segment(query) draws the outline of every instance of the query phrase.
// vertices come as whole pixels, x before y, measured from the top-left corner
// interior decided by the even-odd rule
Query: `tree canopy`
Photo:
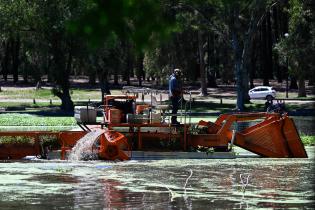
[[[17,0],[2,0],[0,4],[0,41],[0,71],[5,81],[9,73],[13,75],[14,82],[19,82],[18,74],[23,76],[23,82],[41,82],[42,76],[47,75],[49,81],[53,86],[53,92],[62,100],[62,109],[70,111],[74,109],[70,94],[71,85],[69,79],[71,75],[85,75],[89,77],[89,82],[94,85],[97,80],[103,93],[110,93],[109,79],[113,76],[115,85],[122,83],[130,85],[130,77],[137,77],[140,87],[144,79],[153,81],[158,85],[165,85],[168,77],[174,68],[182,68],[186,84],[199,82],[201,95],[207,95],[207,87],[216,87],[218,79],[227,84],[237,84],[237,109],[242,111],[248,99],[247,90],[253,85],[253,79],[261,77],[264,85],[269,85],[269,79],[277,79],[280,83],[289,76],[292,88],[299,87],[299,96],[306,96],[305,83],[307,78],[311,85],[314,81],[314,73],[315,62],[313,58],[315,45],[314,4],[312,0],[218,0],[163,0],[159,1],[145,0],[55,0],[39,1]]]

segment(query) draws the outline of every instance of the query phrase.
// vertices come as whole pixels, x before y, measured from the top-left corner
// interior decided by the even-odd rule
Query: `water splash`
[[[97,159],[97,151],[93,151],[93,147],[94,143],[100,136],[100,135],[104,133],[104,130],[100,129],[96,130],[95,130],[88,133],[80,139],[78,140],[76,144],[72,149],[68,157],[68,160],[73,161],[86,160]]]

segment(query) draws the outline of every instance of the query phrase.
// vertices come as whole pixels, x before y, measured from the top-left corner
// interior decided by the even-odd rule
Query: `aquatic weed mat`
[[[138,209],[157,208],[209,208],[245,208],[254,209],[274,207],[281,208],[312,208],[314,201],[313,191],[314,187],[314,177],[313,173],[314,169],[313,159],[286,159],[254,158],[240,158],[224,160],[218,159],[190,160],[192,159],[172,160],[138,161],[114,162],[104,161],[80,161],[76,162],[64,161],[30,161],[4,162],[0,163],[0,207],[8,207],[13,206],[19,208],[22,203],[28,208],[36,207],[49,209],[48,205],[58,208],[134,208]]]

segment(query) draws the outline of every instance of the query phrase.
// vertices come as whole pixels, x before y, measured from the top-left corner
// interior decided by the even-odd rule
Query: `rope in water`
[[[250,175],[249,173],[243,173],[245,174],[240,174],[240,178],[242,186],[242,191],[245,192],[246,188],[249,183],[249,179]],[[245,182],[243,181],[246,180]]]
[[[186,187],[189,179],[192,177],[193,173],[192,169],[190,169],[190,173],[189,177],[187,177],[184,187],[184,193],[186,196]]]

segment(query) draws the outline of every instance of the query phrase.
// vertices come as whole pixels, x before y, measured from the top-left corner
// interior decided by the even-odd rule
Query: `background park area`
[[[314,191],[315,151],[315,0],[89,0],[0,0],[0,209],[214,209],[315,209]],[[158,104],[169,104],[168,83],[171,74],[176,68],[181,69],[185,103],[181,105],[178,120],[190,126],[166,124],[160,115],[155,113],[159,122],[155,128],[150,110],[142,114],[109,109],[107,114],[114,117],[104,125],[115,130],[99,129],[89,132],[98,125],[79,126],[74,116],[76,106],[84,106],[82,114],[87,106],[101,107],[104,103],[104,95],[136,94],[138,103],[151,104],[154,96]],[[273,103],[281,103],[279,114],[258,114],[255,112],[266,112],[266,95],[260,99],[250,99],[249,90],[259,86],[270,86],[277,92]],[[195,125],[201,120],[214,122],[222,113],[247,112],[243,114],[226,115],[220,118],[220,126],[207,122],[207,127]],[[126,115],[134,118],[116,129],[117,123]],[[96,121],[104,121],[103,108],[98,108]],[[153,155],[156,160],[146,156],[146,152]],[[117,132],[123,132],[127,140]],[[134,104],[128,101],[130,109]]]
[[[194,100],[193,111],[220,113],[228,111],[264,111],[264,101],[249,101],[248,90],[258,85],[271,86],[277,90],[277,99],[284,99],[287,109],[294,115],[314,115],[313,107],[315,76],[315,39],[314,2],[310,0],[250,1],[200,1],[196,0],[152,2],[146,0],[142,2],[121,0],[104,2],[100,1],[75,1],[33,2],[20,0],[12,2],[0,1],[0,42],[0,105],[2,112],[49,113],[56,115],[72,115],[75,105],[84,104],[88,101],[102,101],[101,96],[108,93],[117,94],[125,87],[150,88],[166,91],[169,76],[176,67],[182,70],[185,89],[191,92]],[[167,100],[165,93],[161,100]]]
[[[43,81],[40,87],[29,84],[15,84],[11,81],[1,84],[2,88],[0,94],[0,130],[57,130],[78,129],[72,112],[66,112],[60,109],[61,100],[53,94],[51,85],[43,79]],[[200,96],[200,89],[198,83],[194,84],[192,83],[184,85],[184,97],[187,102],[186,109],[186,114],[193,113],[189,122],[196,123],[200,120],[205,120],[214,122],[220,114],[236,112],[236,88],[235,84],[223,84],[219,79],[217,88],[207,88],[208,96]],[[300,130],[300,134],[303,141],[306,145],[315,145],[315,134],[313,130],[315,111],[314,107],[315,101],[315,94],[312,92],[313,86],[307,86],[306,90],[309,96],[304,98],[298,97],[298,90],[288,90],[288,98],[286,98],[286,83],[280,84],[272,80],[271,84],[278,93],[274,102],[279,101],[285,104],[285,110],[293,117]],[[137,102],[151,104],[151,94],[157,99],[158,103],[169,104],[168,92],[167,85],[156,85],[155,81],[144,81],[142,86],[139,88],[137,78],[130,78],[131,86],[124,85],[125,82],[121,81],[121,85],[115,85],[113,80],[109,81],[111,94],[117,95],[122,94],[138,94]],[[89,84],[88,77],[71,77],[71,97],[75,106],[84,106],[91,105],[96,107],[102,105],[102,93],[97,84],[93,85]],[[253,99],[244,105],[247,112],[262,112],[266,111],[265,103],[266,99]],[[101,109],[98,113],[98,122],[103,120]],[[262,81],[258,79],[254,81],[257,87]],[[185,114],[185,106],[183,103],[181,113]],[[190,105],[189,101],[191,101],[191,111]]]

